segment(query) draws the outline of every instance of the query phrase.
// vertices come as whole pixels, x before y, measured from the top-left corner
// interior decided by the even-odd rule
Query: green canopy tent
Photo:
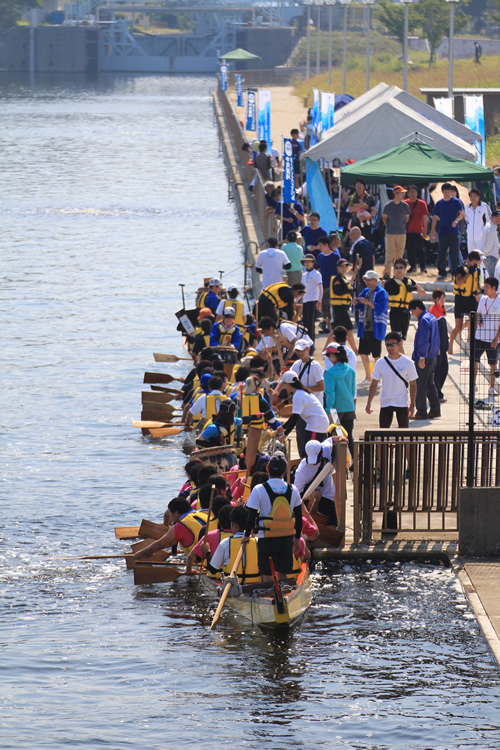
[[[494,181],[494,176],[492,170],[469,161],[444,154],[426,143],[413,141],[361,160],[341,169],[341,185],[353,184],[357,177],[361,177],[369,184],[399,184],[406,185],[414,183],[442,182],[451,179],[462,181]]]
[[[238,48],[220,56],[220,60],[224,59],[231,62],[246,62],[256,60],[261,60],[261,57],[245,50],[241,48]]]

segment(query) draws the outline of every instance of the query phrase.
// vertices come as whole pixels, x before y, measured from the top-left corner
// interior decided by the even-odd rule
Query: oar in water
[[[112,559],[125,559],[133,554],[129,553],[127,554],[101,555],[85,556],[71,557],[51,558],[47,558],[46,561],[59,561],[82,560],[89,560]]]
[[[149,429],[150,436],[154,438],[158,438],[178,435],[184,430],[184,426],[178,427],[174,427],[169,427]]]
[[[232,580],[235,575],[242,557],[243,551],[243,545],[241,545],[235,561],[230,574],[230,579],[225,585],[224,590],[222,594],[215,614],[210,627],[210,630],[212,630],[218,620],[232,584]]]
[[[171,582],[187,574],[165,563],[164,564],[139,561],[134,564],[134,585],[143,585],[157,583]]]
[[[146,391],[141,391],[141,402],[143,403],[147,402],[164,403],[168,403],[176,399],[176,397],[169,393],[164,392]]]
[[[161,373],[145,372],[143,382],[145,384],[158,383],[169,384],[174,381],[178,381],[181,379],[173,377],[169,374],[165,373]]]
[[[169,422],[146,420],[131,420],[132,425],[136,428],[147,429],[152,429],[170,427],[174,426],[177,427],[184,427],[184,423],[174,422]]]
[[[172,396],[174,400],[181,400],[184,398],[184,394],[180,391],[172,389],[162,386],[155,385],[151,385],[151,391],[156,392],[162,392],[168,394]]]
[[[193,361],[191,357],[181,357],[171,354],[153,353],[156,362],[167,362],[172,363],[180,361],[188,361],[192,362]]]

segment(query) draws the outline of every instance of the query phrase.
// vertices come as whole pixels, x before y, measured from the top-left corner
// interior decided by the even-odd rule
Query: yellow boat
[[[228,596],[224,605],[251,621],[252,625],[256,625],[263,629],[289,629],[300,623],[310,605],[312,596],[309,569],[307,563],[302,563],[300,572],[296,578],[289,578],[281,582],[281,587],[283,602],[283,612],[278,612],[273,583],[254,583],[241,586],[242,593],[237,596]],[[206,576],[201,576],[201,582],[206,591],[213,596],[219,598],[222,587],[222,583]]]

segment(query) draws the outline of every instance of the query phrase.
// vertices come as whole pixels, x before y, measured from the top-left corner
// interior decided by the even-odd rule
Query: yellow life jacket
[[[409,303],[413,296],[404,281],[400,281],[394,278],[391,280],[398,284],[398,294],[390,294],[388,291],[388,300],[389,308],[394,308],[408,310]]]
[[[337,277],[332,276],[330,284],[330,304],[333,306],[350,306],[352,299],[352,294],[353,288],[349,280],[345,277],[341,276],[342,281],[344,281],[346,288],[345,293],[338,295],[334,293],[334,282]]]
[[[232,345],[232,336],[236,329],[236,324],[234,324],[227,329],[223,328],[222,322],[219,322],[219,345],[226,346]]]
[[[283,288],[290,288],[288,284],[284,282],[278,282],[265,288],[262,293],[263,296],[270,300],[277,309],[283,309],[288,304],[285,300],[284,302],[279,295],[279,290]]]
[[[463,265],[463,269],[467,271],[467,275],[458,283],[455,276],[454,283],[453,293],[458,296],[469,297],[475,296],[478,292],[480,284],[480,271],[478,267],[473,274],[469,274],[467,267]]]
[[[206,399],[206,410],[205,419],[208,420],[212,419],[219,411],[221,401],[226,399],[225,394],[217,394],[213,395],[211,394],[207,394]]]
[[[210,290],[204,289],[197,295],[196,302],[196,306],[197,308],[201,308],[205,307],[205,301],[207,296]]]
[[[295,536],[295,520],[290,506],[292,491],[292,485],[288,485],[285,493],[275,493],[266,481],[263,485],[267,493],[272,504],[271,514],[267,517],[259,516],[259,528],[264,531],[264,538],[291,536]]]
[[[233,308],[235,312],[235,324],[242,330],[245,322],[243,313],[244,309],[243,301],[236,299],[224,299],[224,311],[228,308]]]
[[[243,425],[245,429],[249,426],[255,427],[261,429],[264,427],[264,416],[257,417],[257,414],[261,414],[259,398],[259,394],[242,394],[242,417],[244,421]],[[245,421],[245,417],[255,417],[249,422]]]
[[[195,510],[185,514],[176,522],[181,524],[191,532],[193,536],[193,541],[189,546],[185,547],[180,543],[183,552],[187,555],[197,543],[200,531],[207,523],[208,514],[208,510]],[[217,528],[217,519],[213,518],[209,523],[209,531]]]
[[[218,424],[217,426],[219,430],[220,438],[220,445],[228,446],[234,444],[234,436],[235,428],[234,424],[230,426],[227,426]],[[214,424],[213,418],[212,418],[204,425],[203,430],[205,430],[209,425]]]
[[[257,540],[252,536],[245,547],[242,558],[237,569],[237,574],[239,579],[242,584],[247,583],[260,582],[262,579],[258,568],[257,545]],[[229,562],[223,567],[223,571],[226,575],[230,574],[241,546],[241,537],[231,537],[229,542],[230,556]]]
[[[213,579],[220,580],[222,576],[221,571],[217,571],[216,573],[212,573],[207,567],[206,573],[207,577]],[[219,529],[219,544],[223,539],[233,536],[232,531],[228,530],[229,531],[223,531]]]

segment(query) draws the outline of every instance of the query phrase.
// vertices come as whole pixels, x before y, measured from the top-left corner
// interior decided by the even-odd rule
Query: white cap
[[[235,317],[235,312],[234,308],[230,307],[226,307],[228,308],[224,308],[223,313],[223,317]]]
[[[376,279],[378,282],[380,278],[378,272],[374,270],[369,270],[364,274],[363,279]]]
[[[304,339],[300,339],[295,343],[294,350],[303,351],[311,345]]]
[[[230,284],[227,288],[227,290],[228,292],[235,291],[235,290],[238,291],[238,286],[235,284]]]
[[[316,440],[311,440],[305,445],[305,450],[307,455],[306,462],[309,464],[316,464],[318,461],[319,455],[322,449],[321,443]]]
[[[280,383],[287,383],[289,384],[299,380],[295,372],[291,371],[287,371],[282,374]]]
[[[209,281],[209,287],[216,286],[221,286],[221,280],[217,278],[211,278]]]

